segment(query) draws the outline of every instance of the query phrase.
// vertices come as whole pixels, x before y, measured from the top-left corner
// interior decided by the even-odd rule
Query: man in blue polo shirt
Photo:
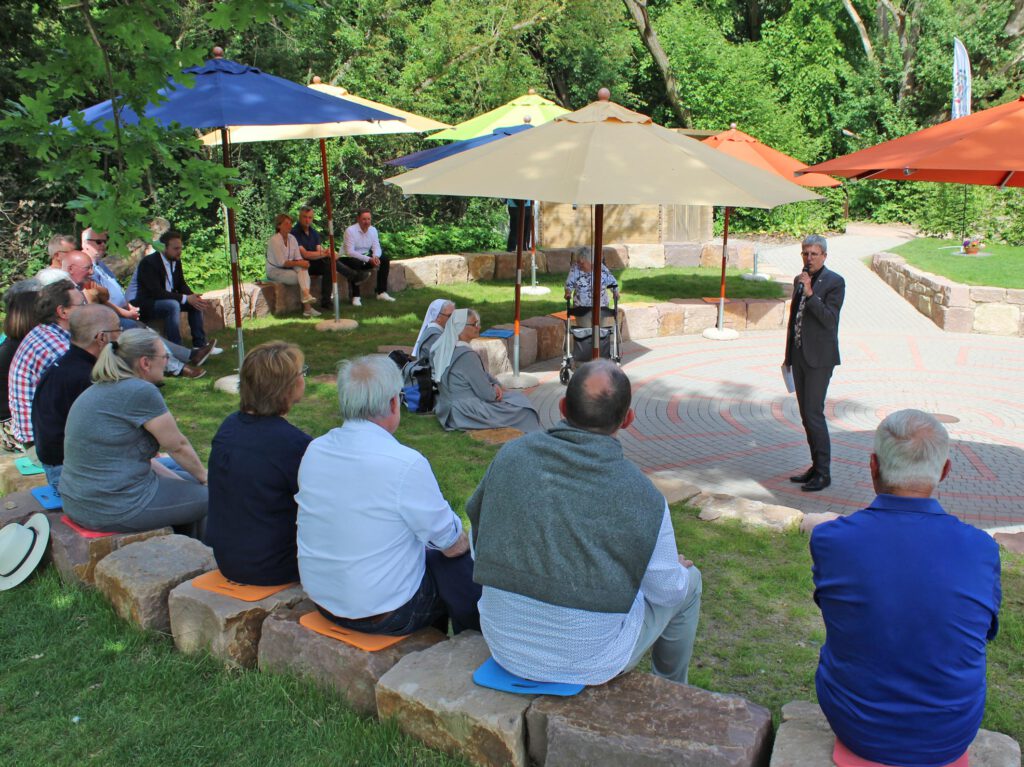
[[[989,535],[950,516],[932,496],[950,470],[948,433],[932,415],[916,410],[903,410],[886,417],[876,431],[870,466],[876,497],[866,509],[816,527],[810,540],[816,597],[827,631],[816,676],[818,700],[838,740],[860,757],[890,766],[939,767],[958,760],[975,738],[984,712],[986,692],[986,642],[996,636],[1001,595],[999,547]]]
[[[320,303],[320,308],[330,308],[332,304],[332,287],[330,263],[330,253],[321,244],[321,237],[318,231],[312,227],[312,222],[314,213],[312,208],[308,206],[301,206],[298,221],[291,230],[291,234],[296,238],[302,258],[309,261],[308,273],[310,277],[321,276]]]

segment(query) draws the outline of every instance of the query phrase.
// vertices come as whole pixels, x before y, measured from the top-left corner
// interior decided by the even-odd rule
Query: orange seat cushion
[[[874,762],[863,758],[855,754],[851,751],[836,737],[833,755],[833,761],[837,767],[888,767],[882,763]],[[965,752],[960,758],[945,767],[969,767],[968,754]]]
[[[117,533],[109,532],[102,532],[89,530],[79,525],[71,519],[66,514],[61,516],[61,521],[74,531],[78,533],[81,537],[89,539],[107,537],[115,535]]]
[[[325,617],[318,611],[313,611],[302,616],[299,621],[300,625],[317,633],[345,643],[349,645],[368,652],[376,652],[392,646],[404,640],[408,636],[394,636],[369,634],[352,630],[334,623]]]
[[[192,579],[192,585],[197,588],[230,597],[247,602],[256,602],[280,592],[296,584],[293,583],[279,585],[263,586],[240,584],[226,579],[218,569],[203,574]]]

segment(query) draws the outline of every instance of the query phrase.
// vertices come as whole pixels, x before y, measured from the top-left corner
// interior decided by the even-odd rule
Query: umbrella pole
[[[703,333],[704,337],[715,340],[733,340],[738,337],[738,332],[724,327],[724,312],[726,285],[726,273],[729,226],[731,207],[725,206],[724,213],[723,248],[722,254],[719,303],[716,327],[706,329]]]
[[[600,314],[602,289],[603,241],[604,204],[596,204],[594,208],[593,266],[592,287],[592,359],[598,359],[600,355],[600,338],[599,334],[601,318]]]
[[[325,196],[327,231],[329,240],[332,293],[335,323],[340,320],[340,301],[337,277],[333,211],[326,148],[326,139],[320,138],[320,150]]]
[[[532,208],[533,214],[531,220],[531,285],[523,288],[521,291],[529,295],[544,295],[551,292],[550,288],[537,285],[536,273],[537,269],[536,264],[536,249],[539,205],[538,201],[533,201]]]
[[[233,300],[237,338],[238,364],[240,370],[245,354],[242,326],[241,303],[241,287],[238,260],[238,241],[235,222],[235,214],[233,208],[226,205],[227,225],[230,253]],[[225,168],[231,168],[229,134],[227,128],[221,128],[221,137],[223,164]],[[233,187],[229,186],[228,191],[233,195]]]
[[[514,311],[513,352],[513,374],[511,379],[506,378],[502,385],[508,388],[527,388],[535,385],[539,382],[532,376],[521,376],[520,371],[520,329],[523,253],[523,241],[525,226],[525,205],[519,205],[518,228],[518,238],[516,254],[517,259],[516,264]]]

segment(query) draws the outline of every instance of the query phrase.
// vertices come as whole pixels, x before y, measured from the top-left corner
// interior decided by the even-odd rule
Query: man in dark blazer
[[[142,321],[148,323],[158,320],[163,321],[164,335],[172,343],[181,344],[180,325],[180,313],[186,311],[192,338],[193,355],[192,364],[200,365],[199,356],[204,360],[213,344],[207,344],[203,321],[203,310],[209,306],[208,302],[192,292],[185,281],[180,261],[183,248],[183,235],[179,232],[170,229],[159,238],[163,246],[163,253],[153,252],[143,258],[138,265],[138,292],[134,303],[139,307]]]
[[[794,280],[794,290],[789,317],[784,365],[791,367],[798,404],[812,459],[812,466],[801,474],[790,477],[791,482],[800,483],[803,491],[820,491],[830,485],[830,440],[824,413],[825,398],[834,367],[840,364],[838,337],[839,318],[845,295],[845,282],[841,276],[824,267],[827,256],[827,240],[819,235],[809,235],[803,240],[801,254],[805,264],[804,269]]]

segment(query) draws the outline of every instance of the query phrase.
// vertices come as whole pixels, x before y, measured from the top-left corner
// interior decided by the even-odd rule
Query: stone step
[[[573,698],[539,697],[526,714],[530,758],[541,767],[565,767],[583,764],[613,764],[617,767],[687,765],[706,767],[760,767],[767,762],[771,747],[772,723],[769,711],[740,697],[712,692],[635,671],[596,687],[589,687]]]
[[[273,613],[263,622],[258,651],[258,666],[261,672],[289,673],[309,678],[321,686],[336,690],[355,711],[373,717],[378,713],[374,690],[378,680],[405,656],[417,653],[445,639],[442,633],[433,629],[423,629],[392,647],[376,652],[365,652],[342,642],[316,633],[300,625],[297,620],[315,607],[311,601],[305,600],[291,609]]]
[[[52,561],[65,583],[91,587],[95,585],[95,571],[100,562],[114,552],[126,546],[159,537],[170,536],[173,531],[168,527],[137,533],[116,534],[98,538],[86,538],[61,521],[62,512],[49,512],[48,517],[51,525],[50,538],[50,551]]]
[[[177,650],[189,654],[205,651],[220,659],[229,667],[251,668],[256,666],[263,624],[269,614],[277,610],[293,607],[306,597],[298,584],[256,602],[248,602],[197,588],[189,580],[175,587],[169,594],[168,605],[171,630]]]
[[[536,695],[514,695],[476,686],[471,679],[473,673],[491,654],[481,634],[465,631],[449,640],[403,659],[379,679],[376,692],[378,712],[381,718],[393,719],[402,730],[433,748],[461,755],[476,765],[526,767],[527,762],[525,714]]]
[[[833,765],[832,757],[835,741],[835,737],[821,709],[817,704],[806,701],[794,701],[782,706],[782,722],[776,735],[774,748],[771,756],[770,767],[818,767]],[[1021,750],[1016,741],[1006,735],[986,730],[980,730],[968,751],[970,767],[1021,767]]]
[[[12,523],[22,523],[35,513],[46,512],[29,490],[5,494],[0,502],[0,528]]]
[[[95,585],[106,597],[120,616],[135,623],[142,628],[167,633],[171,629],[168,601],[171,590],[183,582],[217,567],[211,549],[193,538],[172,534],[157,537],[123,546],[106,557],[95,567]]]

